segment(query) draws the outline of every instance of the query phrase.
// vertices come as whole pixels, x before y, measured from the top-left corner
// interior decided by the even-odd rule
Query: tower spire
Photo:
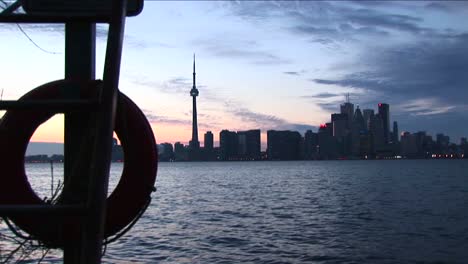
[[[193,88],[196,89],[196,76],[195,61],[195,52],[193,55]]]

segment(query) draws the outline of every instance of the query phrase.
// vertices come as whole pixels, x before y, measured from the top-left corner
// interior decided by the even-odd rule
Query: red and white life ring
[[[119,93],[116,118],[114,131],[120,139],[124,154],[124,162],[122,175],[118,184],[107,200],[105,232],[104,236],[109,237],[117,233],[131,223],[148,203],[155,184],[157,169],[157,155],[156,144],[151,127],[141,110],[124,94]],[[6,112],[0,123],[0,204],[21,205],[31,204],[40,205],[45,203],[33,190],[28,181],[24,165],[24,157],[30,139],[37,127],[57,113],[52,110],[42,109],[36,110],[10,110]],[[15,224],[34,238],[54,247],[63,247],[68,240],[75,238],[83,218],[69,216],[59,219],[46,215],[9,217]],[[64,99],[62,91],[71,85],[80,86],[81,99],[88,99],[97,98],[102,85],[102,81],[91,81],[81,82],[65,80],[60,80],[42,85],[22,96],[19,100],[45,100]]]

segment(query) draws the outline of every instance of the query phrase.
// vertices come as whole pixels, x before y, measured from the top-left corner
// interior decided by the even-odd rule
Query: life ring
[[[120,139],[124,154],[123,171],[119,183],[107,199],[106,220],[104,236],[109,237],[116,234],[132,222],[147,205],[155,184],[157,169],[157,153],[155,139],[150,125],[141,110],[124,94],[119,93],[114,131]],[[33,110],[10,110],[6,112],[0,123],[0,204],[21,205],[29,204],[40,205],[45,203],[32,189],[25,174],[24,159],[29,140],[38,126],[56,114],[56,110],[37,109]],[[10,218],[19,228],[28,233],[34,238],[51,247],[62,247],[70,240],[76,238],[82,219],[72,216],[66,216],[60,219],[45,215],[17,216]],[[102,81],[81,81],[59,80],[37,87],[20,98],[21,101],[34,100],[45,100],[64,99],[62,91],[71,85],[80,86],[81,99],[90,99],[98,97]]]

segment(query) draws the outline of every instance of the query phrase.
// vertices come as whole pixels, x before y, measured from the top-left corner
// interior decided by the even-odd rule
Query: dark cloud
[[[286,71],[282,73],[285,73],[283,74],[298,76],[300,75],[300,73],[296,71]]]
[[[360,88],[388,95],[395,100],[409,100],[424,97],[433,97],[449,105],[466,104],[468,79],[468,36],[459,36],[458,38],[450,39],[444,41],[422,42],[410,45],[394,47],[367,53],[363,58],[362,62],[369,66],[369,71],[350,73],[339,79],[316,79],[315,83],[326,84],[332,84],[347,87]]]
[[[147,110],[143,110],[143,113],[144,111],[146,117],[150,123],[161,124],[179,125],[182,126],[191,126],[192,122],[192,121],[187,119],[183,120],[177,118],[173,118],[166,116],[156,115],[151,112],[152,111]]]
[[[262,50],[259,46],[255,41],[246,41],[239,39],[227,38],[224,36],[220,36],[209,39],[206,39],[194,41],[194,44],[201,47],[205,52],[212,55],[216,57],[221,57],[231,59],[242,59],[254,64],[288,64],[291,62],[286,59],[269,52]]]
[[[238,125],[241,127],[257,128],[263,131],[272,130],[289,130],[298,131],[303,133],[307,130],[311,129],[315,129],[317,127],[306,124],[302,124],[292,123],[282,118],[272,115],[265,114],[252,111],[244,107],[239,107],[238,104],[234,104],[231,102],[226,102],[225,105],[227,112],[231,113],[235,117],[241,120],[243,123]]]
[[[344,19],[353,23],[363,26],[374,28],[378,28],[389,29],[408,32],[410,33],[417,34],[424,32],[428,30],[417,25],[424,20],[420,18],[406,15],[394,14],[384,14],[373,9],[359,9],[357,10],[351,10],[348,14],[344,14]]]
[[[313,95],[305,96],[302,97],[305,98],[317,98],[321,99],[326,98],[332,98],[340,96],[344,96],[344,94],[340,93],[334,93],[324,92],[326,93],[321,93]]]
[[[188,95],[190,90],[192,86],[192,80],[184,77],[175,77],[168,80],[162,82],[150,80],[144,77],[139,76],[133,78],[132,82],[138,85],[146,86],[167,93],[184,94]]]
[[[427,3],[425,4],[425,8],[438,11],[446,12],[450,12],[464,10],[468,10],[468,2],[466,1],[435,1],[433,2]]]
[[[268,1],[264,2],[250,1],[242,1],[228,5],[234,15],[263,24],[272,21],[283,20],[287,26],[282,28],[310,37],[310,41],[328,45],[338,42],[357,41],[367,37],[383,37],[399,33],[404,33],[416,36],[433,36],[446,37],[443,32],[423,26],[424,22],[423,18],[416,15],[411,15],[395,13],[388,10],[404,10],[415,11],[419,10],[422,12],[427,8],[425,3],[411,3],[388,1],[338,1],[334,2],[322,1]],[[431,5],[439,8],[452,8],[457,5],[450,3],[437,4],[440,2]]]
[[[302,70],[300,71],[284,71],[283,73],[287,75],[300,76],[304,74],[305,72],[306,74],[306,70]]]

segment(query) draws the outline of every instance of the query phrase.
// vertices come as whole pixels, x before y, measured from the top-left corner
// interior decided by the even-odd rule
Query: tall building
[[[365,131],[366,129],[366,125],[365,120],[359,107],[358,105],[357,108],[354,114],[353,119],[353,126],[357,128],[359,132]]]
[[[372,152],[376,152],[383,149],[384,145],[384,135],[383,122],[381,116],[378,114],[373,116],[373,117],[370,121],[369,129],[371,134],[371,146]]]
[[[200,144],[198,138],[198,132],[197,115],[196,98],[199,94],[199,92],[197,88],[196,87],[196,81],[195,60],[195,55],[194,53],[193,62],[193,86],[190,92],[190,96],[192,96],[193,100],[193,106],[192,127],[192,138],[190,142],[189,143],[189,148],[196,151],[200,149]]]
[[[394,121],[393,124],[392,141],[394,143],[400,142],[399,141],[399,137],[398,139],[399,136],[398,127],[397,121]]]
[[[330,128],[331,124],[329,123],[325,123],[327,124],[321,124],[318,131],[318,154],[320,159],[335,159],[337,156],[337,150],[336,143],[335,139],[330,131],[331,130]]]
[[[338,138],[341,137],[345,137],[347,134],[348,117],[347,114],[342,113],[338,114],[336,113],[331,115],[332,126],[333,132],[333,136]]]
[[[208,151],[212,151],[214,146],[214,142],[213,135],[211,131],[207,131],[204,136],[204,149]]]
[[[363,109],[363,116],[365,123],[367,131],[368,129],[369,131],[369,123],[371,119],[374,115],[374,110],[372,109]]]
[[[402,132],[401,135],[401,154],[403,157],[412,158],[416,157],[418,150],[415,136],[408,132]]]
[[[179,161],[183,161],[187,160],[187,155],[185,146],[181,143],[180,142],[176,142],[174,145],[174,152],[175,160]]]
[[[331,115],[332,127],[332,136],[335,138],[337,146],[337,151],[340,156],[347,156],[350,151],[350,131],[348,127],[348,115],[343,113],[339,113],[341,114],[333,114]]]
[[[257,130],[239,131],[237,132],[238,146],[238,158],[244,160],[259,160],[261,157],[260,129],[255,129]]]
[[[347,128],[350,129],[352,124],[353,117],[354,111],[354,104],[350,103],[349,99],[349,95],[350,94],[346,95],[346,101],[345,103],[340,105],[340,113],[345,114],[346,114],[348,119]]]
[[[312,130],[307,130],[304,137],[304,159],[308,160],[313,159],[315,159],[317,156],[318,136],[317,133],[312,132]]]
[[[219,137],[220,141],[220,156],[220,160],[236,160],[237,158],[237,144],[238,140],[237,138],[237,134],[238,133],[227,130],[222,130]]]
[[[363,116],[359,107],[357,107],[353,117],[353,121],[351,131],[351,154],[354,156],[359,156],[361,153],[361,134],[365,134],[367,130]]]
[[[390,140],[390,120],[389,105],[385,103],[379,103],[378,106],[378,113],[382,121],[383,129],[384,144],[388,144]]]
[[[174,152],[173,145],[170,143],[163,143],[158,145],[158,149],[159,159],[161,161],[170,161],[174,159]]]
[[[296,160],[300,159],[301,151],[301,147],[302,137],[299,132],[295,131],[283,131],[267,130],[267,155],[269,160]]]

